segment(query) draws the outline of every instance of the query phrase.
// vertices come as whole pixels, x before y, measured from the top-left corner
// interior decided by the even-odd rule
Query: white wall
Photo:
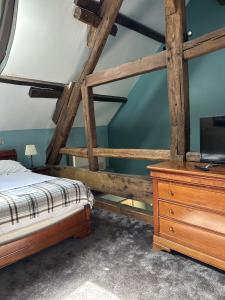
[[[86,46],[86,40],[87,26],[73,18],[74,7],[73,0],[19,0],[18,14],[15,35],[8,61],[2,74],[66,83],[77,78],[81,68],[88,54]],[[0,91],[0,130],[47,128],[52,127],[51,117],[55,107],[55,99],[30,99],[27,94],[29,88],[25,87],[0,84]],[[110,37],[105,48],[100,61],[96,69],[98,70],[121,64],[155,52],[159,48],[159,43],[132,31],[119,27],[119,31],[116,37]],[[121,10],[125,14],[163,33],[164,29],[164,16],[163,1],[155,0],[125,0]],[[127,96],[137,77],[130,79],[96,88],[95,92],[121,96]],[[95,106],[97,118],[97,125],[107,125],[120,106],[119,104],[103,103],[98,102]],[[82,126],[82,113],[81,108],[74,126]]]

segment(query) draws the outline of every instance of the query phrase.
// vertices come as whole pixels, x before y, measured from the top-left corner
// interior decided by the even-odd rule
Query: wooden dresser
[[[154,214],[154,236],[153,245],[155,250],[165,250],[167,251],[174,250],[216,267],[225,270],[225,167],[213,167],[210,171],[206,172],[199,170],[195,168],[196,163],[170,162],[165,162],[160,164],[149,166],[153,182]]]

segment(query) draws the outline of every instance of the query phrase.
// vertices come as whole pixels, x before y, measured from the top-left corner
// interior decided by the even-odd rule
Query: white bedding
[[[19,188],[34,184],[43,182],[49,180],[54,179],[54,177],[38,174],[31,172],[20,172],[18,173],[17,173],[9,175],[0,175],[0,192],[2,192],[11,189]]]
[[[56,223],[72,214],[81,210],[89,202],[85,200],[72,206],[55,208],[53,212],[45,212],[37,218],[28,219],[21,222],[12,226],[10,224],[0,225],[0,245],[16,239],[33,232]],[[0,192],[4,192],[10,190],[18,188],[18,191],[14,190],[14,193],[19,195],[21,190],[19,188],[27,187],[29,185],[37,184],[51,180],[56,178],[50,176],[42,175],[30,172],[21,172],[16,174],[6,175],[0,175]]]

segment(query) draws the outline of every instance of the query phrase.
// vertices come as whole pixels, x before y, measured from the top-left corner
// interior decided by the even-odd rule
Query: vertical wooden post
[[[167,63],[168,73],[168,92],[171,123],[171,159],[178,160],[185,159],[185,153],[189,151],[190,145],[190,131],[189,96],[189,87],[188,64],[183,57],[183,45],[186,28],[185,0],[165,0],[166,28]]]
[[[89,169],[92,171],[98,171],[99,167],[98,164],[98,158],[93,156],[93,148],[97,148],[97,141],[96,126],[94,108],[93,95],[92,88],[88,88],[86,85],[85,81],[84,81],[81,87],[82,97],[83,107],[83,111],[85,128],[86,140],[88,152]]]

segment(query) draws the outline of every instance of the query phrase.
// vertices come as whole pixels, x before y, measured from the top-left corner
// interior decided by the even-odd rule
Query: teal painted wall
[[[168,108],[167,91],[167,78],[166,71],[164,70],[142,76],[131,91],[128,97],[128,102],[121,109],[108,126],[110,148],[156,148],[169,149],[170,141],[170,124]],[[200,133],[199,130],[199,119],[206,116],[225,115],[225,50],[221,50],[214,53],[193,60],[189,62],[190,77],[190,104],[191,126],[191,150],[199,150]],[[192,0],[189,4],[187,10],[187,15],[188,29],[192,30],[194,38],[211,31],[225,26],[225,6],[220,6],[217,1],[211,0]],[[139,174],[147,174],[146,167],[150,161],[143,161],[110,159],[110,166],[117,172]]]
[[[16,148],[18,155],[18,160],[23,163],[23,165],[29,167],[30,163],[29,159],[24,155],[25,149],[25,144],[35,144],[38,151],[38,155],[34,157],[34,165],[37,166],[43,165],[45,162],[45,152],[53,134],[54,130],[52,129],[36,129],[32,130],[27,130],[5,131],[0,131],[0,139],[4,139],[4,144],[0,146],[0,150]],[[69,147],[85,147],[85,137],[84,128],[78,127],[80,128],[72,128],[67,145]],[[103,147],[108,147],[108,131],[106,126],[97,127],[98,144]]]

